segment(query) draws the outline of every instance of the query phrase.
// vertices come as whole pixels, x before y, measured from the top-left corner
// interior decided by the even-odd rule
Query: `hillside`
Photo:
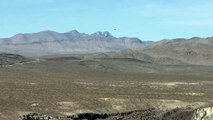
[[[144,47],[138,48],[137,49],[123,50],[120,52],[115,52],[104,54],[95,55],[92,57],[99,58],[130,58],[148,62],[163,64],[184,64],[205,65],[213,65],[213,38],[203,38],[193,37],[195,38],[187,39],[182,39],[164,40],[157,42],[155,42]]]

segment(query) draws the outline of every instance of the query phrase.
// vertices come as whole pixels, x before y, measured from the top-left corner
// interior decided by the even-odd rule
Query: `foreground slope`
[[[141,110],[137,110],[128,112],[118,113],[105,114],[91,113],[83,113],[75,115],[68,116],[62,117],[58,117],[52,118],[54,117],[46,115],[42,115],[35,113],[31,113],[23,116],[22,119],[23,120],[37,120],[38,118],[43,119],[41,118],[46,118],[46,119],[50,118],[50,120],[212,120],[213,118],[213,107],[208,107],[196,109],[191,108],[187,107],[189,108],[178,108],[171,110],[162,111],[158,109],[152,108]]]

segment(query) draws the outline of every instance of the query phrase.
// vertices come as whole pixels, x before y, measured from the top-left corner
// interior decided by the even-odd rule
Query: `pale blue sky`
[[[159,40],[165,38],[178,38],[182,37],[189,38],[194,36],[207,37],[213,36],[213,0],[0,0],[0,38],[11,36],[18,33],[28,33],[46,30],[52,30],[60,32],[65,32],[76,29],[80,32],[89,33],[93,33],[97,31],[109,31],[115,36],[119,37],[120,36],[137,37],[143,40]],[[115,27],[116,31],[113,30]]]

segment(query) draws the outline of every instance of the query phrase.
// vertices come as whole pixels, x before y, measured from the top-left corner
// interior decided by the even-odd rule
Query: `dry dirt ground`
[[[162,110],[166,110],[183,107],[195,107],[205,106],[213,102],[213,66],[175,65],[177,66],[152,64],[139,61],[120,59],[85,60],[75,59],[50,59],[46,60],[42,60],[39,62],[26,63],[21,65],[16,65],[0,68],[0,120],[18,120],[20,115],[21,116],[32,112],[54,116],[58,116],[73,115],[79,113],[110,113],[125,112],[150,108],[156,108]]]

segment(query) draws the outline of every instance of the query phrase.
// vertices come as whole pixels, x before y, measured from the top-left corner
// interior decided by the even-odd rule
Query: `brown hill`
[[[130,58],[148,62],[163,64],[184,64],[205,65],[213,65],[213,38],[201,38],[193,37],[195,38],[187,39],[182,39],[164,40],[147,45],[148,46],[137,48],[139,49],[124,50],[120,52],[116,52],[104,54],[94,55],[95,58]]]

